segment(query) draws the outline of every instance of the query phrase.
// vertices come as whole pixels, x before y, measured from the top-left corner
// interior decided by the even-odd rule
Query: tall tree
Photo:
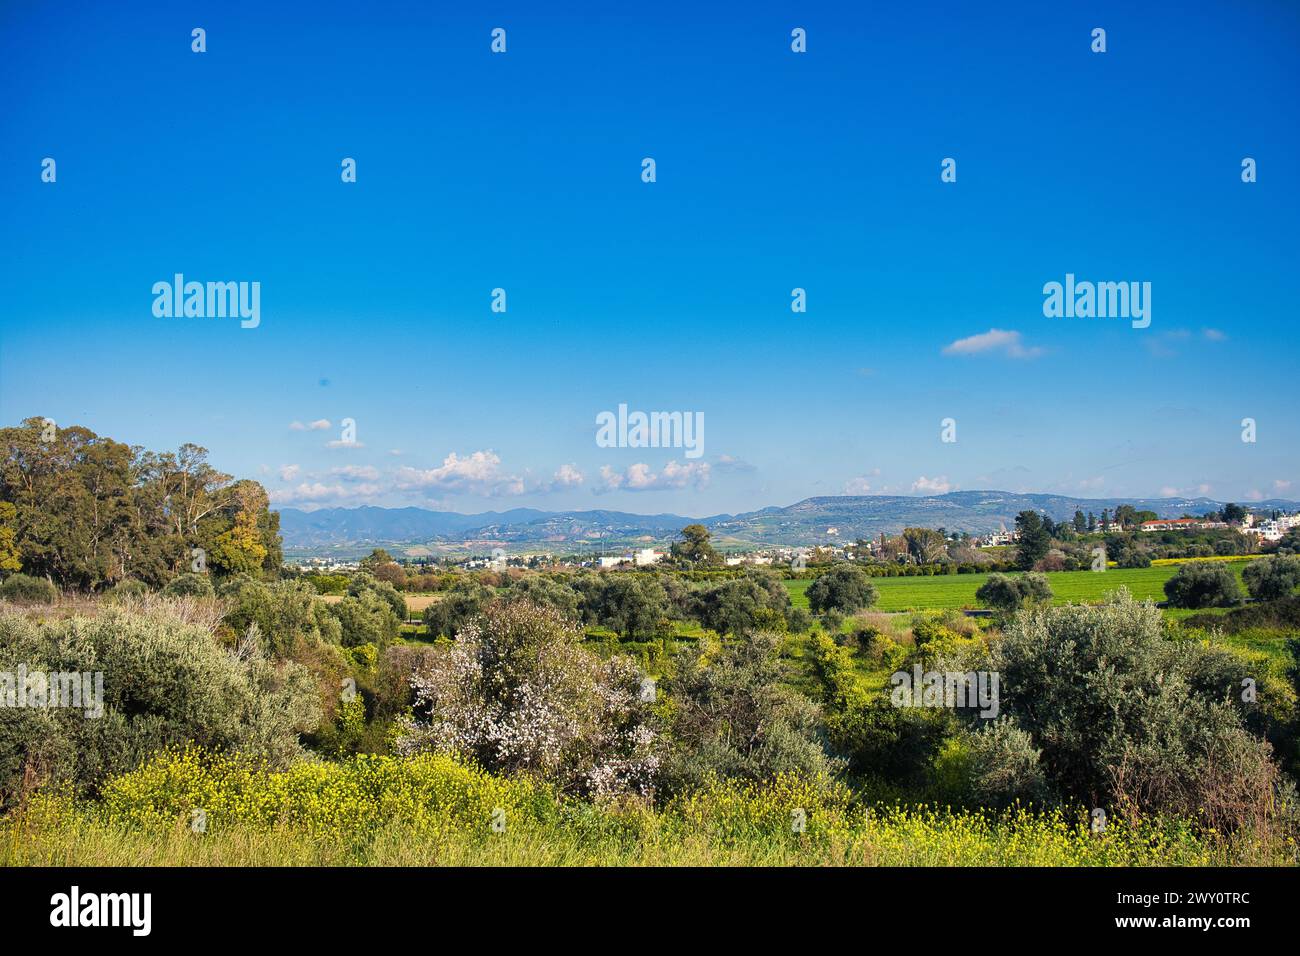
[[[282,555],[276,514],[270,511],[266,492],[256,481],[236,481],[207,465],[205,449],[185,444],[177,454],[156,454],[97,435],[84,427],[57,428],[42,418],[30,418],[18,427],[0,429],[0,499],[13,504],[12,530],[25,572],[51,578],[64,587],[94,589],[132,576],[158,586],[190,566],[193,547],[221,555],[219,569],[277,573]]]
[[[1222,510],[1222,520],[1229,524],[1240,524],[1245,518],[1248,513],[1246,508],[1235,503],[1228,503]]]
[[[935,563],[947,556],[947,551],[945,539],[942,533],[936,530],[919,528],[905,528],[903,532],[909,555],[919,564]]]
[[[671,552],[673,558],[695,565],[710,565],[720,563],[720,559],[710,540],[711,536],[709,530],[702,524],[695,523],[683,527],[680,532],[681,540],[672,545]]]
[[[1022,569],[1029,570],[1046,555],[1051,545],[1051,538],[1044,526],[1041,516],[1032,510],[1020,511],[1016,518],[1016,525],[1019,535],[1017,563]]]

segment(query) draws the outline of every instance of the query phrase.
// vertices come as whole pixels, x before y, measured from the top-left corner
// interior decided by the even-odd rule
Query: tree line
[[[278,513],[270,510],[266,490],[255,480],[237,480],[210,465],[206,448],[186,443],[175,452],[156,452],[101,436],[82,426],[60,428],[43,418],[29,418],[19,426],[0,430],[0,569],[47,579],[63,589],[98,590],[131,579],[159,588],[182,572],[211,569],[223,574],[276,575],[282,560]]]

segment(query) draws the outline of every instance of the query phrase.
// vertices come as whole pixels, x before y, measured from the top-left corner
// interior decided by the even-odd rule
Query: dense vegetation
[[[892,581],[872,573],[880,557],[813,567],[795,581],[787,571],[724,568],[703,527],[687,528],[663,570],[429,571],[421,624],[411,624],[411,573],[380,551],[357,574],[295,577],[279,566],[274,516],[252,486],[210,472],[197,450],[158,457],[67,428],[49,442],[36,421],[3,432],[9,448],[0,611],[0,694],[25,692],[15,674],[102,674],[100,712],[40,705],[0,707],[0,863],[452,863],[969,863],[1126,864],[1295,863],[1297,811],[1297,560],[1283,550],[1258,562],[1189,561],[1168,570],[1165,589],[1176,613],[1118,591],[1096,604],[1061,603],[1068,579],[1109,580],[1109,574],[1039,572],[925,576],[925,586],[958,579],[993,615],[976,619],[951,609],[887,615],[875,609]],[[937,567],[969,546],[936,531],[907,529],[901,566]],[[1067,531],[1025,519],[1018,564],[1040,568]],[[993,696],[976,700],[941,688],[968,675]],[[912,676],[940,679],[937,695],[898,696]],[[45,503],[48,492],[77,519],[63,525]],[[179,493],[191,518],[175,521],[174,500]],[[214,556],[196,569],[192,548]]]

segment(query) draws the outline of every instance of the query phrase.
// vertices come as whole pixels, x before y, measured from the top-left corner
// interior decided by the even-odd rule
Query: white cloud
[[[329,474],[351,481],[376,481],[380,475],[378,469],[372,466],[350,465],[332,468]]]
[[[583,474],[575,464],[566,463],[559,467],[552,478],[551,488],[560,488],[574,487],[582,484],[585,479]]]
[[[1016,331],[990,329],[989,331],[956,340],[943,348],[943,354],[948,355],[970,356],[999,351],[1007,357],[1019,359],[1033,359],[1043,354],[1043,349],[1036,347],[1027,347],[1023,344],[1021,332]]]
[[[278,502],[315,501],[345,497],[346,491],[342,485],[327,485],[320,482],[304,482],[293,488],[278,490],[269,493],[270,498]]]
[[[946,476],[937,476],[931,479],[923,475],[912,483],[911,488],[913,492],[919,492],[927,494],[944,494],[955,489],[955,485],[949,482]]]
[[[1277,479],[1272,482],[1274,491],[1279,493],[1288,491],[1292,486],[1292,480]]]
[[[870,493],[871,489],[871,485],[865,477],[858,476],[850,480],[845,484],[843,493],[847,495],[865,495]]]
[[[298,431],[302,431],[306,429],[306,426],[300,421],[295,420],[288,425],[290,430]]]
[[[282,481],[289,482],[295,479],[301,470],[299,464],[286,464],[279,467],[279,474]]]
[[[1225,333],[1220,330],[1212,328],[1204,328],[1202,331],[1204,338],[1210,341],[1217,342],[1225,341],[1228,337]]]
[[[713,464],[715,468],[721,471],[728,471],[750,473],[757,471],[757,468],[752,464],[736,456],[726,454],[722,454],[715,457]]]
[[[379,484],[367,483],[348,485],[337,483],[330,484],[318,481],[301,483],[290,488],[272,490],[268,494],[271,501],[278,505],[340,505],[371,500],[381,495],[384,489]]]
[[[1259,501],[1263,499],[1264,495],[1259,489],[1252,489],[1244,495],[1246,500],[1253,501]]]
[[[1204,496],[1209,494],[1211,490],[1211,484],[1203,482],[1193,486],[1182,488],[1170,485],[1160,487],[1160,497],[1185,497]]]
[[[696,461],[686,462],[669,460],[659,474],[654,473],[648,464],[638,463],[629,466],[623,474],[606,465],[600,468],[602,485],[596,489],[598,493],[616,490],[643,491],[678,489],[692,485],[697,488],[703,488],[708,484],[711,474],[710,463]]]
[[[474,452],[463,458],[453,452],[447,456],[441,466],[431,469],[417,469],[405,465],[397,471],[397,485],[403,488],[417,488],[456,494],[465,493],[486,496],[519,495],[525,491],[524,480],[517,476],[502,473],[500,457],[490,450]]]
[[[322,418],[311,422],[306,426],[309,430],[328,430],[331,426],[331,422],[327,419]]]

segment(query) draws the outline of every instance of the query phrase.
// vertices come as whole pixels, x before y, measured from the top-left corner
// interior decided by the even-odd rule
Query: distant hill
[[[671,539],[682,527],[695,521],[714,522],[731,516],[698,519],[669,514],[643,515],[603,510],[556,512],[522,509],[468,515],[409,507],[390,509],[369,506],[356,508],[327,508],[309,512],[289,508],[281,509],[281,530],[288,553],[346,551],[377,546],[426,546],[439,550],[465,550],[467,545],[500,543],[537,550],[554,550],[620,546],[643,540],[647,543]]]
[[[1015,516],[1022,510],[1036,510],[1058,521],[1071,519],[1077,510],[1097,515],[1125,504],[1169,518],[1221,509],[1225,503],[1205,498],[1127,498],[1093,499],[1047,494],[1020,494],[1002,491],[961,491],[935,496],[835,496],[810,498],[785,508],[771,508],[714,522],[711,527],[718,539],[734,538],[759,543],[803,545],[897,533],[906,527],[920,526],[979,534],[1013,527]],[[1253,510],[1296,509],[1296,502],[1275,500],[1250,503]],[[838,534],[828,534],[833,527]]]
[[[833,496],[809,498],[786,507],[771,507],[743,514],[693,518],[670,514],[643,515],[607,510],[551,512],[524,508],[468,515],[417,508],[327,508],[309,512],[291,508],[281,509],[281,529],[288,554],[354,553],[379,546],[405,550],[422,546],[438,551],[485,550],[496,543],[516,549],[567,551],[668,542],[684,525],[699,521],[712,529],[716,542],[725,548],[764,545],[799,546],[892,534],[914,525],[980,534],[1011,527],[1018,511],[1035,510],[1062,521],[1071,518],[1077,510],[1096,513],[1125,504],[1168,518],[1220,509],[1225,503],[1206,498],[1127,498],[1093,499],[1046,494],[1022,494],[1000,491],[961,491],[935,496]],[[1300,509],[1296,501],[1273,499],[1248,504],[1255,511]]]

